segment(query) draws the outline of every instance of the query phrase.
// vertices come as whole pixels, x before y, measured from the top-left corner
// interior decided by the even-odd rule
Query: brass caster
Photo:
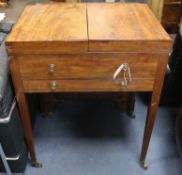
[[[136,117],[135,113],[133,111],[129,111],[131,112],[128,112],[128,114],[131,119],[135,119]]]
[[[144,162],[146,161],[140,161],[140,166],[145,170],[149,169],[148,168],[148,165]]]
[[[40,163],[36,162],[32,162],[32,166],[36,168],[42,168],[44,166]]]

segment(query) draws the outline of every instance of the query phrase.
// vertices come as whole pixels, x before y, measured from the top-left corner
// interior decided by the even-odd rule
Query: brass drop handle
[[[49,64],[48,69],[50,70],[48,71],[52,73],[55,72],[56,68],[56,65],[54,64]]]
[[[56,90],[57,86],[57,82],[56,81],[52,81],[50,84],[50,87],[52,91]]]
[[[129,67],[127,63],[124,63],[123,66],[123,73],[124,71],[123,76],[123,80],[121,81],[121,85],[122,87],[126,87],[128,84],[128,82],[126,78],[126,72],[129,71]],[[129,74],[129,73],[128,72],[128,74]]]
[[[126,77],[126,73],[128,73],[129,82],[133,81],[132,80],[130,68],[128,63],[124,63],[120,65],[116,70],[113,75],[113,79],[117,79],[115,78],[121,73],[119,72],[123,72],[123,78],[120,83],[121,85],[121,87],[126,87],[128,85],[128,81]]]

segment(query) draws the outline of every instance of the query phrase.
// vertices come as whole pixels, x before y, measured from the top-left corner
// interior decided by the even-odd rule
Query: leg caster
[[[40,163],[36,162],[32,162],[32,166],[36,168],[42,168],[44,166]]]
[[[148,165],[144,162],[146,161],[140,161],[140,166],[145,170],[149,169],[148,168]]]
[[[128,114],[131,119],[135,119],[136,117],[135,113],[133,111],[129,111]]]

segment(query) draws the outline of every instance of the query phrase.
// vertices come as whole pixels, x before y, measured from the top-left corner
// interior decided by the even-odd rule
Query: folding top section
[[[102,51],[106,52],[111,51],[109,52],[118,51],[140,52],[151,51],[164,51],[169,50],[171,46],[171,42],[169,36],[164,30],[161,25],[148,7],[148,6],[144,4],[134,3],[91,3],[87,5],[88,20],[89,42],[89,51]]]
[[[52,2],[54,3],[36,4],[27,6],[13,29],[6,42],[10,54],[11,53],[72,53],[95,52],[168,52],[171,47],[171,40],[160,24],[150,10],[145,4],[131,3],[58,3]]]
[[[84,52],[88,50],[87,22],[86,15],[86,4],[76,3],[78,4],[66,3],[57,3],[53,3],[37,4],[27,6],[13,29],[6,42],[9,47],[10,45],[10,50],[18,52],[34,51],[37,52],[52,52],[50,51],[57,52]]]

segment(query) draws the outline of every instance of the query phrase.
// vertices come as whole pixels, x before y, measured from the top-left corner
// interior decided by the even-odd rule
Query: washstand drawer
[[[103,80],[105,79],[99,80],[24,80],[23,83],[24,90],[28,93],[37,92],[117,92],[124,91],[122,92],[129,91],[137,92],[143,91],[141,92],[148,91],[152,91],[153,89],[154,79],[147,79],[143,78],[145,79],[133,79],[132,82],[128,82],[128,85],[123,87],[121,84],[122,79],[112,80]]]
[[[154,54],[149,55],[147,54],[129,54],[131,53],[126,54],[116,53],[98,54],[94,54],[88,53],[90,54],[70,55],[61,55],[49,56],[45,55],[27,56],[19,56],[18,58],[19,62],[19,66],[22,79],[70,79],[112,79],[114,73],[119,66],[124,63],[127,63],[131,73],[132,78],[155,78],[156,69],[158,61],[158,55]],[[118,75],[121,76],[123,75]]]

